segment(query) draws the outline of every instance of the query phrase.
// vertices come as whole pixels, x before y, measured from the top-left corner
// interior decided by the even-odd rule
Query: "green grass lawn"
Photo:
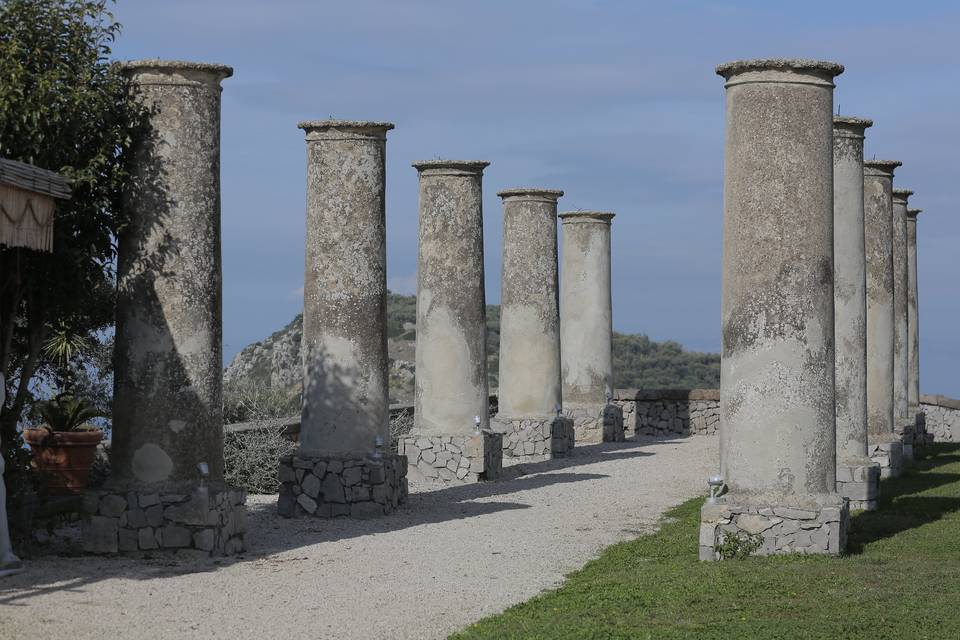
[[[847,555],[842,558],[789,556],[706,563],[697,560],[698,515],[702,499],[691,500],[668,513],[659,532],[608,548],[600,557],[569,576],[561,587],[478,623],[452,637],[458,639],[501,638],[714,638],[728,640],[743,638],[829,638],[833,640],[856,639],[917,638],[960,639],[960,445],[934,445],[926,457],[900,478],[883,482],[880,510],[853,515]]]

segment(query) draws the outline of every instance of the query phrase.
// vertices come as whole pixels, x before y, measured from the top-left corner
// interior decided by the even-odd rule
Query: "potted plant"
[[[82,493],[86,485],[90,469],[95,459],[97,447],[103,436],[103,431],[89,422],[92,418],[101,417],[103,413],[68,391],[57,395],[54,399],[37,403],[34,408],[43,421],[42,426],[24,429],[23,436],[33,453],[33,464],[40,472],[48,477],[48,488],[52,494],[71,495]]]

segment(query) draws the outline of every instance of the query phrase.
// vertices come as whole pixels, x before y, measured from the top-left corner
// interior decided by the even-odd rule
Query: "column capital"
[[[864,160],[864,175],[867,176],[893,177],[895,169],[903,164],[902,162],[894,160],[874,160]]]
[[[487,161],[477,160],[456,160],[436,159],[412,162],[412,166],[422,175],[482,175],[484,169],[491,164]]]
[[[917,216],[924,210],[917,208],[908,208],[906,211],[906,216],[909,221],[916,222]]]
[[[297,126],[305,131],[306,140],[329,140],[368,139],[385,140],[387,132],[395,128],[394,124],[388,122],[326,119],[327,120],[308,120],[299,122]]]
[[[601,211],[585,211],[577,210],[558,213],[558,217],[562,220],[563,224],[580,223],[598,222],[610,224],[615,215],[614,213]]]
[[[758,82],[774,82],[800,84],[810,84],[833,87],[833,78],[844,71],[843,65],[834,62],[805,59],[748,59],[733,61],[718,65],[715,70],[717,74],[725,78],[727,87],[739,84]]]
[[[233,68],[227,65],[215,63],[209,63],[151,58],[128,61],[120,63],[121,70],[125,77],[139,85],[192,85],[209,84],[218,85],[224,79],[233,76]]]
[[[836,115],[833,118],[833,126],[834,136],[863,139],[865,130],[873,125],[873,121],[869,119]]]
[[[525,188],[518,187],[501,190],[496,195],[504,200],[519,199],[542,201],[556,203],[558,199],[564,195],[564,191],[560,190],[537,188]]]
[[[892,190],[892,199],[894,203],[906,205],[909,198],[914,192],[908,189],[902,189],[898,188]]]

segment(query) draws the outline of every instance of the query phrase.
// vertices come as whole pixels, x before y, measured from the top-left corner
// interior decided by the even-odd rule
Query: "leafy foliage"
[[[719,354],[685,351],[679,343],[673,341],[657,342],[650,340],[646,335],[614,333],[612,340],[615,384],[619,388],[657,389],[662,388],[719,388],[720,358]]]
[[[53,431],[64,432],[82,430],[85,426],[89,428],[89,421],[102,415],[100,411],[83,400],[76,397],[71,393],[66,392],[57,395],[55,399],[34,403],[35,410],[41,418],[44,425]]]
[[[16,248],[0,248],[0,368],[5,374],[8,394],[0,416],[3,438],[15,438],[17,422],[22,419],[32,400],[32,381],[44,378],[59,387],[69,376],[71,367],[82,366],[98,333],[112,325],[114,312],[116,237],[123,224],[120,203],[125,176],[124,157],[143,121],[143,110],[132,101],[119,68],[109,61],[110,47],[120,30],[107,8],[107,0],[5,0],[0,9],[0,155],[61,173],[71,181],[72,199],[58,203],[54,227],[54,252],[44,253]]]

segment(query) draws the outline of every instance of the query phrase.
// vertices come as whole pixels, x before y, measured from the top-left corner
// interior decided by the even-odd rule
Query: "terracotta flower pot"
[[[30,428],[24,430],[23,435],[25,441],[30,445],[33,455],[33,466],[49,476],[48,487],[52,494],[63,495],[76,495],[82,493],[86,486],[89,473],[95,459],[96,449],[103,436],[102,430],[61,432],[51,432],[43,428]]]

